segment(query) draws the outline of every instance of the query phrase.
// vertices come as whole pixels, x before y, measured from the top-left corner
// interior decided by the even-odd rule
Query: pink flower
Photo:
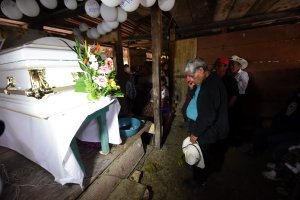
[[[100,88],[108,86],[107,85],[108,81],[106,77],[104,76],[97,76],[99,77],[94,77],[94,80],[97,85],[98,83],[98,85]]]
[[[106,65],[102,66],[101,66],[98,71],[100,71],[98,72],[103,74],[104,72],[105,74],[110,73],[111,69]]]
[[[113,60],[111,58],[107,58],[105,61],[105,65],[109,67],[111,69],[113,69],[114,65],[113,67]]]

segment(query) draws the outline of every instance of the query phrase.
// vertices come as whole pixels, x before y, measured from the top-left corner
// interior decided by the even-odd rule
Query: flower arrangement
[[[124,97],[124,95],[121,91],[119,86],[116,81],[116,72],[114,68],[113,61],[111,58],[105,56],[100,50],[100,45],[88,45],[86,41],[81,46],[80,40],[75,40],[76,43],[74,47],[69,47],[76,53],[79,60],[79,65],[83,72],[78,72],[73,75],[75,83],[75,92],[84,92],[88,93],[87,99],[92,100],[97,100],[103,97],[110,95],[118,97]]]

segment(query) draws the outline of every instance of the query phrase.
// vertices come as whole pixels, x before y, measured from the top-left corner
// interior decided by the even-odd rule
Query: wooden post
[[[162,43],[162,11],[161,11],[156,3],[155,5],[151,7],[151,26],[152,48],[152,71],[153,93],[154,105],[153,103],[154,114],[155,136],[155,147],[160,149],[161,145],[161,138],[162,134],[160,110],[160,100],[161,96],[160,87],[160,62]]]
[[[117,30],[117,39],[115,45],[115,55],[117,66],[117,76],[118,84],[120,85],[121,89],[125,96],[125,91],[126,77],[124,70],[123,55],[123,50],[121,32],[121,24],[120,24],[118,29]],[[121,109],[120,113],[126,113],[127,108],[126,107],[125,97],[124,98],[120,97],[122,98],[118,98],[120,105],[121,105]]]
[[[125,77],[125,73],[123,69],[123,64],[124,66],[123,59],[123,52],[122,41],[121,32],[121,28],[118,28],[117,32],[118,38],[115,45],[115,54],[117,66],[117,79],[122,91],[125,92],[124,87],[125,89],[125,84],[126,80],[123,78]]]

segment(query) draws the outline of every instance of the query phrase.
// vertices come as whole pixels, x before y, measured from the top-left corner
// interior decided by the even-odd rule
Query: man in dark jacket
[[[186,66],[185,71],[187,75],[193,77],[194,82],[188,85],[191,89],[190,96],[191,100],[186,110],[186,115],[189,122],[190,140],[192,144],[198,142],[204,155],[203,155],[206,167],[204,171],[195,167],[194,179],[202,179],[203,182],[208,176],[212,150],[216,147],[216,143],[227,138],[229,128],[228,121],[228,105],[226,89],[220,77],[215,72],[210,72],[206,63],[201,58],[194,58],[196,59],[189,60]]]

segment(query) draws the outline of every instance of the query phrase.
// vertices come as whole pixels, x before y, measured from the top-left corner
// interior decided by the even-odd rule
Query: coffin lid
[[[10,48],[0,52],[0,67],[2,70],[12,68],[23,68],[45,66],[45,67],[54,66],[78,66],[78,61],[77,54],[72,50],[71,50],[69,46],[75,46],[75,42],[64,38],[54,37],[43,37],[30,42],[24,44],[18,47]]]
[[[19,48],[29,47],[47,49],[47,48],[56,49],[63,49],[70,50],[70,48],[63,42],[65,42],[70,46],[72,47],[75,46],[75,42],[71,40],[63,38],[57,37],[43,37],[26,43],[17,47],[14,47],[6,49],[0,52],[0,54],[3,54],[16,49]]]

